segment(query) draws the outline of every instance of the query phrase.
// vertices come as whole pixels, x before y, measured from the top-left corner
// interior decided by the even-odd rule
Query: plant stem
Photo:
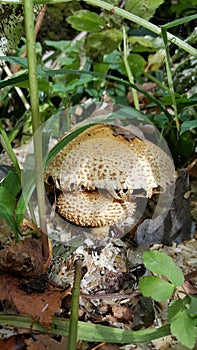
[[[128,57],[128,48],[126,34],[125,28],[123,25],[123,59],[127,74],[129,81],[132,84],[134,84],[134,78],[131,70],[129,64],[127,57]],[[136,89],[132,88],[131,89],[133,97],[134,105],[137,110],[140,110],[138,97]]]
[[[142,18],[135,15],[127,11],[112,5],[108,3],[101,0],[84,0],[85,2],[94,6],[97,6],[108,11],[112,11],[116,14],[137,24],[144,27],[160,36],[162,35],[161,30],[159,27],[147,21]],[[175,36],[170,33],[167,33],[167,37],[169,41],[178,46],[192,55],[197,56],[197,50],[193,47],[182,40]],[[197,15],[192,15],[194,16],[190,16],[190,20],[195,20],[197,17]],[[53,4],[54,3],[58,0],[53,0]]]
[[[76,350],[77,335],[78,321],[79,298],[80,294],[80,285],[82,274],[82,259],[81,261],[80,259],[76,261],[76,268],[75,272],[74,283],[72,293],[71,312],[69,327],[68,342],[68,350]]]
[[[177,130],[179,133],[180,128],[180,124],[179,123],[177,107],[175,95],[174,89],[172,76],[170,66],[170,56],[168,43],[167,38],[167,32],[165,28],[166,27],[162,27],[162,33],[163,41],[165,46],[166,58],[165,60],[166,64],[166,68],[168,81],[172,103],[174,110],[175,121]]]
[[[41,232],[43,232],[42,237],[43,255],[47,258],[49,254],[47,231],[45,216],[45,196],[43,176],[43,164],[42,143],[42,139],[41,120],[39,112],[39,101],[38,90],[37,73],[36,69],[37,65],[36,56],[35,40],[34,31],[34,19],[33,4],[33,0],[24,0],[24,7],[25,27],[27,43],[28,70],[29,74],[29,79],[30,101],[32,117],[33,137],[34,148],[35,166],[35,173],[37,193],[38,202],[38,206],[40,226]]]

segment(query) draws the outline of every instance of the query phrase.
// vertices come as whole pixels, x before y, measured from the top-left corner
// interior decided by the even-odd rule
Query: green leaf
[[[70,92],[81,86],[84,87],[85,85],[95,79],[94,78],[92,75],[87,76],[89,75],[80,75],[82,76],[78,79],[79,78],[74,79],[70,82],[66,84],[64,89],[66,89],[64,90]],[[76,91],[75,92],[76,94]]]
[[[16,199],[16,197],[20,191],[21,189],[21,181],[20,181],[18,173],[16,171],[14,167],[13,169],[9,170],[9,171],[4,180],[2,186],[7,189],[13,197],[14,198]]]
[[[11,78],[5,79],[7,80],[3,79],[5,80],[0,80],[0,87],[1,89],[8,86],[16,85],[16,84],[21,82],[28,81],[28,75],[26,72],[25,74],[21,74],[16,76],[14,76]]]
[[[2,186],[0,186],[0,218],[3,218],[6,222],[11,228],[14,232],[17,236],[18,235],[18,231],[15,219],[14,220],[15,208],[16,201],[13,195],[9,192],[7,188],[5,188]]]
[[[194,314],[197,314],[197,298],[196,296],[188,295],[188,297],[190,300],[190,304],[189,311]]]
[[[195,128],[197,128],[197,120],[190,120],[192,121],[187,121],[183,122],[181,126],[180,135],[181,135],[185,132],[189,130],[191,130]]]
[[[169,306],[168,313],[168,317],[171,325],[171,329],[172,335],[176,336],[179,342],[191,349],[193,348],[195,344],[196,330],[194,326],[193,321],[187,310],[184,305],[182,300],[173,300]]]
[[[103,60],[104,55],[109,53],[118,48],[118,47],[122,40],[122,32],[119,30],[115,29],[111,29],[109,30],[105,30],[101,32],[97,33],[92,33],[87,37],[85,45],[87,55],[92,58],[96,60],[96,62]]]
[[[174,291],[174,285],[171,284],[163,280],[157,276],[149,276],[142,278],[139,282],[139,288],[142,293],[145,297],[150,297],[155,300],[160,302],[168,299],[171,298]]]
[[[16,213],[16,219],[17,227],[21,227],[20,226],[22,223],[28,205],[31,198],[31,196],[35,188],[35,174],[34,170],[27,170],[23,172],[22,173],[21,179],[22,185],[22,192],[18,201],[17,200]]]
[[[182,285],[184,282],[184,276],[180,268],[174,263],[173,259],[164,253],[159,251],[148,251],[143,253],[144,263],[147,268],[154,273],[162,275],[168,279],[176,286]]]
[[[138,54],[132,54],[128,55],[127,59],[133,75],[135,79],[139,77],[144,73],[144,69],[146,64],[146,62],[142,56]],[[122,69],[120,71],[121,73],[127,75],[124,63],[122,61],[121,63],[121,67]]]
[[[45,79],[38,79],[38,90],[41,91],[46,92],[44,93],[49,93],[50,89],[50,84],[52,84]],[[25,81],[14,84],[19,87],[28,89],[29,87],[29,81],[27,80]]]
[[[146,20],[148,20],[154,15],[155,11],[164,1],[165,0],[142,0],[138,1],[134,0],[127,0],[125,4],[125,10],[131,12],[131,13],[140,17]]]
[[[71,24],[74,29],[81,31],[85,31],[93,33],[99,31],[106,25],[105,20],[95,13],[87,10],[78,10],[80,11],[76,11],[74,15],[67,18],[67,22]]]
[[[46,40],[45,43],[48,46],[50,46],[56,49],[56,50],[60,50],[60,51],[65,53],[71,46],[72,45],[71,41],[62,40],[56,41]]]
[[[147,36],[145,37],[139,36],[133,35],[135,36],[130,36],[128,37],[128,41],[131,45],[132,49],[132,52],[155,52],[162,48],[163,46],[163,42],[161,38],[157,37],[155,38],[151,36],[149,36],[145,34]]]
[[[169,326],[168,324],[157,329],[153,328],[149,328],[144,330],[134,331],[122,329],[115,328],[86,322],[78,321],[78,339],[87,341],[96,342],[107,342],[128,344],[147,343],[155,339],[166,336],[170,334]],[[46,328],[37,321],[32,319],[31,317],[18,315],[0,315],[0,321],[1,325],[12,325],[23,328],[28,328],[32,327],[32,329],[42,332],[65,336],[68,336],[69,324],[69,319],[57,317],[54,317],[52,322],[50,326],[50,329]]]
[[[10,63],[17,64],[15,65],[20,65],[21,67],[28,68],[28,65],[27,58],[23,58],[12,56],[0,56],[0,62],[1,60],[6,61]]]

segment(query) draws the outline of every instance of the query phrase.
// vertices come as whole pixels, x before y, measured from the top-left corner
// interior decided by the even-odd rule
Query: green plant
[[[155,275],[145,277],[140,280],[139,285],[140,290],[144,296],[149,297],[159,302],[167,300],[171,300],[168,309],[168,319],[172,335],[176,337],[179,342],[191,349],[194,347],[196,341],[197,325],[197,298],[184,292],[184,285],[183,288],[183,292],[179,291],[178,287],[182,286],[184,282],[184,276],[181,269],[175,264],[171,257],[159,251],[150,251],[148,252],[144,252],[143,257],[145,266]],[[181,298],[182,293],[184,293],[184,297]]]

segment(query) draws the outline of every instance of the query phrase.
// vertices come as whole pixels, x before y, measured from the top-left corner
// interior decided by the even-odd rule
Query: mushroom
[[[141,139],[134,135],[130,140],[123,135],[115,133],[115,126],[106,124],[98,124],[91,126],[73,139],[54,157],[48,165],[45,172],[45,181],[51,177],[55,186],[59,194],[57,200],[57,212],[68,221],[76,225],[83,227],[97,228],[116,225],[121,223],[130,218],[130,222],[135,222],[135,215],[137,208],[135,194],[137,190],[143,190],[144,197],[151,198],[155,188],[161,187],[164,192],[168,186],[173,182],[172,173],[169,169],[173,169],[173,164],[171,158],[161,149],[151,142],[145,139]]]

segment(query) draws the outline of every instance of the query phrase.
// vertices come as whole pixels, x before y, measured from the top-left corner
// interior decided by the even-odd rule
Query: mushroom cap
[[[93,227],[110,226],[116,224],[125,220],[128,216],[132,216],[135,210],[135,204],[131,202],[127,201],[123,202],[114,200],[109,196],[98,191],[83,191],[79,192],[69,192],[60,194],[57,204],[58,206],[58,210],[62,216],[66,218],[68,221],[76,223],[78,225],[88,227]]]
[[[129,140],[122,135],[114,135],[114,126],[105,124],[97,124],[89,128],[80,134],[66,145],[51,161],[45,171],[45,180],[51,175],[56,185],[62,192],[57,201],[57,208],[60,214],[70,221],[81,226],[95,227],[115,224],[129,216],[134,215],[136,206],[133,201],[133,191],[137,189],[143,189],[147,197],[151,197],[154,188],[161,186],[164,191],[173,180],[169,169],[174,167],[171,158],[160,148],[147,140],[142,140],[136,137]]]

